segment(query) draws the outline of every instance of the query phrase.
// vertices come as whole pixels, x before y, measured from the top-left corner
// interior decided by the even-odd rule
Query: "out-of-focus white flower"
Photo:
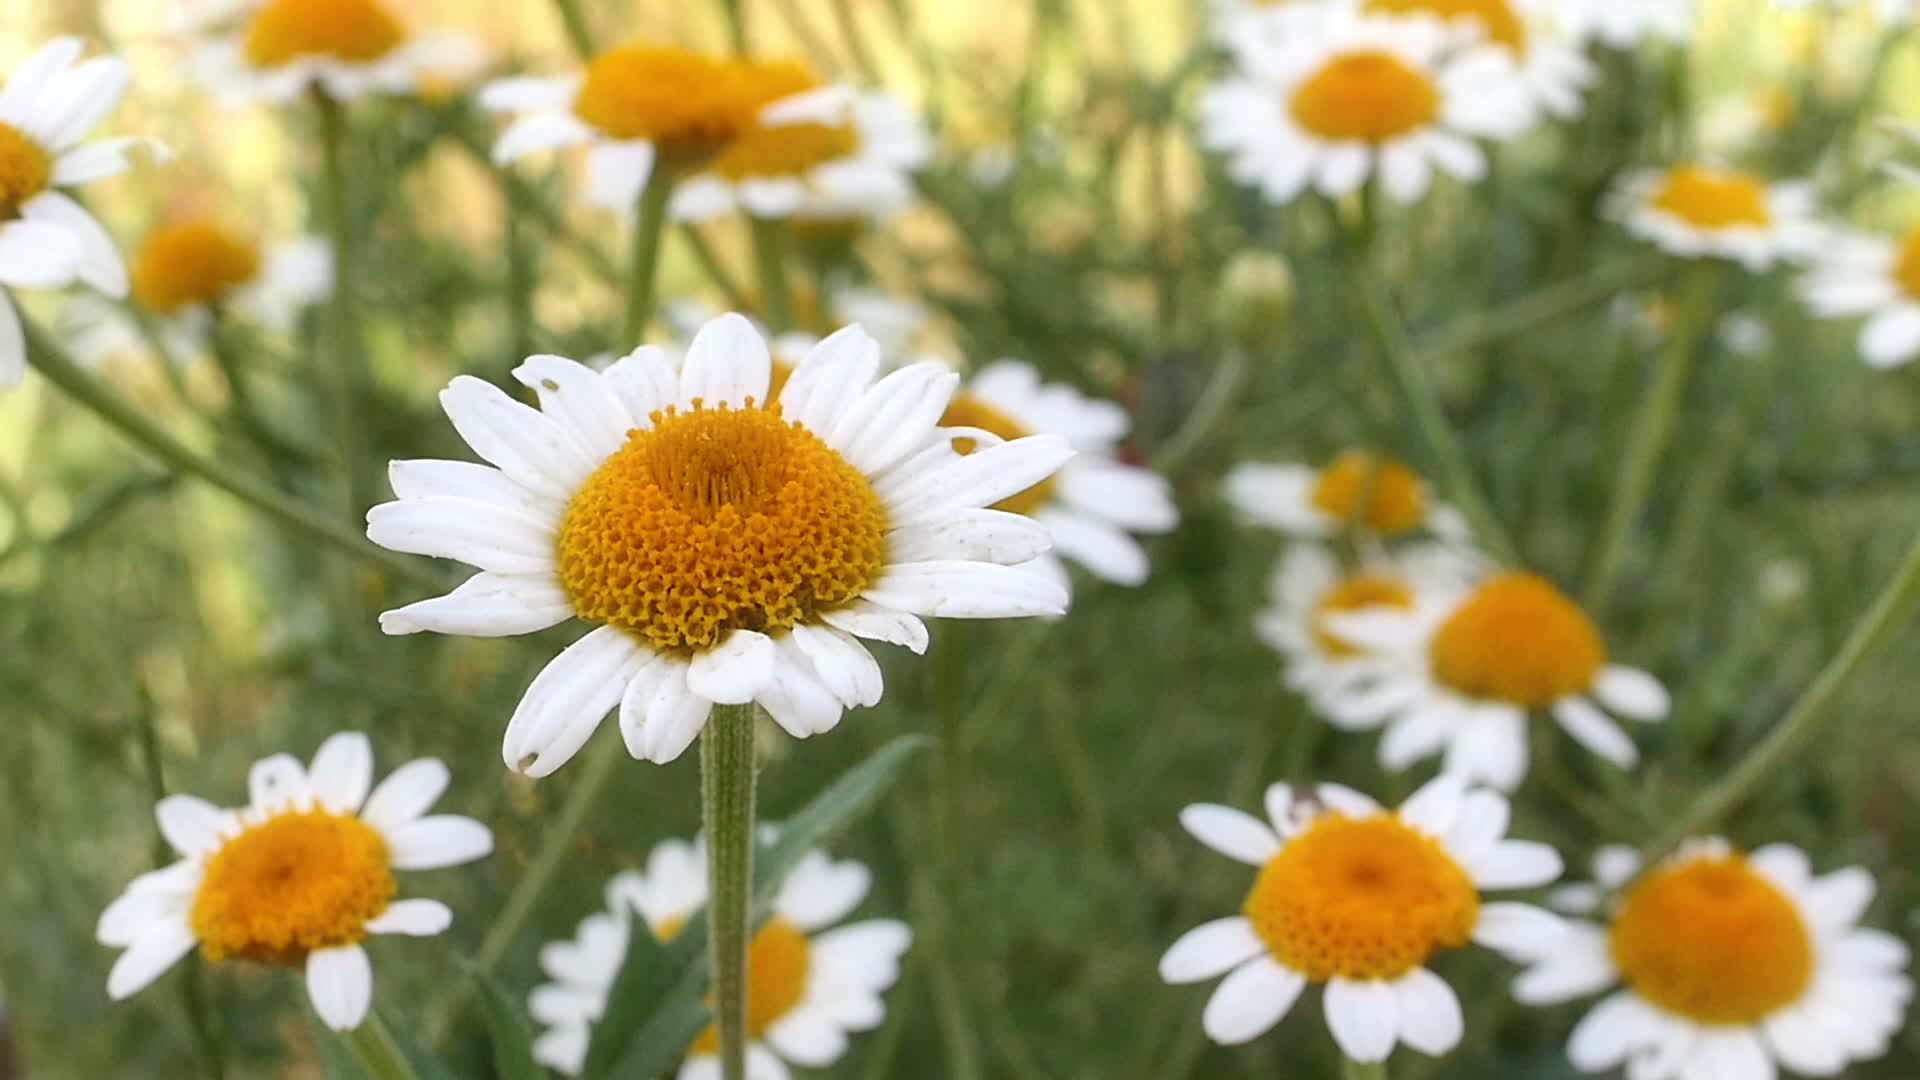
[[[1798,293],[1816,315],[1825,318],[1865,318],[1858,340],[1859,351],[1870,367],[1887,368],[1904,364],[1920,355],[1920,225],[1899,240],[1854,230],[1840,233],[1813,253],[1808,273],[1798,284]]]
[[[1696,0],[1560,0],[1557,12],[1566,30],[1577,40],[1593,40],[1616,49],[1631,49],[1652,38],[1674,44],[1685,44],[1693,36],[1696,13]]]
[[[1762,177],[1745,171],[1695,164],[1684,164],[1665,169],[1638,170],[1623,176],[1610,196],[1607,212],[1627,229],[1671,255],[1691,258],[1710,257],[1735,261],[1754,272],[1763,272],[1781,261],[1812,255],[1827,232],[1815,219],[1815,194],[1805,183],[1770,183]]]
[[[190,15],[185,27],[201,39],[191,61],[194,72],[220,99],[234,104],[258,101],[286,104],[315,88],[340,102],[376,93],[419,93],[443,73],[471,71],[485,63],[486,49],[478,39],[462,34],[412,31],[385,0],[211,0]]]
[[[1469,529],[1457,510],[1434,499],[1427,483],[1401,462],[1364,451],[1348,449],[1323,468],[1294,464],[1249,463],[1234,467],[1225,480],[1226,499],[1249,521],[1294,536],[1323,539],[1355,526],[1389,539],[1423,531],[1451,541],[1465,542]]]

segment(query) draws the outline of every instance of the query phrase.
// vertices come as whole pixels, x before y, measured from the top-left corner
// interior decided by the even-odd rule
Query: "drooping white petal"
[[[491,159],[495,165],[506,166],[531,153],[577,145],[593,139],[593,130],[570,112],[551,111],[531,113],[516,120],[498,137],[491,150]]]
[[[484,572],[474,575],[450,594],[417,602],[380,614],[380,628],[390,636],[425,632],[478,637],[502,637],[532,633],[562,623],[575,614],[562,586],[549,575],[503,575]]]
[[[1198,982],[1219,976],[1264,953],[1266,948],[1254,931],[1251,923],[1245,916],[1232,916],[1205,923],[1183,934],[1159,960],[1159,974],[1164,981],[1175,984]]]
[[[925,626],[917,616],[908,612],[875,604],[866,600],[857,600],[851,604],[822,613],[822,620],[832,626],[866,639],[881,641],[905,647],[918,654],[923,654],[929,645],[929,635]]]
[[[532,682],[509,722],[503,742],[503,757],[508,767],[535,777],[547,776],[571,758],[619,701],[629,680],[651,656],[631,636],[614,626],[601,626],[558,654]]]
[[[370,1007],[372,992],[372,974],[367,955],[358,944],[316,950],[308,955],[306,963],[306,980],[310,998],[316,1012],[328,1027],[338,1031],[354,1030],[365,1020]]]
[[[818,674],[812,662],[789,637],[778,642],[771,680],[759,693],[758,701],[776,723],[795,738],[807,738],[836,726],[844,711],[844,705]]]
[[[362,821],[384,833],[390,834],[421,817],[444,792],[450,781],[450,772],[445,764],[434,758],[421,758],[408,762],[395,770],[376,786],[365,802],[358,815]]]
[[[800,624],[791,631],[792,641],[811,661],[822,683],[848,708],[875,705],[883,694],[883,676],[880,666],[869,651],[851,634],[829,627],[816,627]]]
[[[1250,961],[1227,975],[1209,998],[1202,1015],[1202,1027],[1210,1038],[1223,1045],[1236,1045],[1248,1042],[1269,1030],[1289,1011],[1306,985],[1305,977],[1289,970],[1263,956]]]
[[[318,749],[309,769],[309,780],[316,802],[322,807],[335,813],[350,814],[360,811],[372,784],[373,753],[370,741],[362,732],[342,732],[329,737]]]
[[[400,935],[420,937],[436,935],[446,930],[453,922],[453,912],[447,905],[437,900],[416,898],[396,901],[390,904],[385,911],[366,923],[365,928],[371,934]]]
[[[641,194],[651,180],[655,161],[655,152],[652,144],[641,139],[622,142],[594,144],[588,154],[587,164],[586,197],[592,205],[626,214],[634,212]]]
[[[83,256],[80,240],[63,227],[47,221],[19,220],[0,224],[0,284],[31,288],[48,288],[66,285],[74,279]]]
[[[1400,1040],[1416,1050],[1435,1057],[1451,1052],[1459,1043],[1464,1033],[1464,1019],[1459,999],[1449,985],[1436,974],[1422,967],[1411,970],[1393,984]]]
[[[711,713],[712,702],[690,690],[687,683],[686,666],[678,661],[669,661],[665,669],[657,675],[652,696],[645,703],[642,722],[646,735],[639,758],[663,764],[676,759],[698,735]],[[629,736],[628,745],[630,754],[634,751],[634,740]]]
[[[693,655],[687,671],[687,685],[692,692],[718,704],[740,705],[751,702],[772,678],[775,649],[773,639],[757,632],[742,629],[733,631],[716,646]]]
[[[128,278],[124,262],[111,236],[92,214],[61,192],[48,190],[21,205],[20,212],[27,221],[51,224],[66,231],[78,246],[80,255],[74,269],[80,280],[107,296],[117,299],[125,297],[128,291]]]
[[[1597,675],[1592,692],[1606,708],[1619,715],[1638,720],[1651,721],[1663,719],[1671,710],[1671,697],[1660,681],[1643,671],[1620,665],[1608,665]]]
[[[1369,1064],[1384,1061],[1391,1052],[1400,1032],[1399,1000],[1392,985],[1378,980],[1353,980],[1337,977],[1327,983],[1324,1007],[1329,1030],[1345,1055],[1358,1063]]]
[[[1554,717],[1564,731],[1587,749],[1624,769],[1631,768],[1638,760],[1638,751],[1632,740],[1619,725],[1593,704],[1578,696],[1571,696],[1556,702],[1552,709]]]
[[[143,935],[129,946],[114,963],[108,978],[108,995],[115,1001],[123,1000],[149,985],[191,951],[197,943],[183,911],[179,918],[151,925]]]

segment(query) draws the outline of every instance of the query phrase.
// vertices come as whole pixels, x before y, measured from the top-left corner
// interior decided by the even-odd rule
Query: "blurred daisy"
[[[306,237],[263,250],[251,236],[204,218],[185,219],[153,230],[132,261],[132,296],[150,312],[182,328],[187,339],[204,341],[217,313],[234,312],[277,332],[291,329],[303,309],[326,298],[332,291],[333,269],[330,247],[321,237]]]
[[[1342,8],[1332,11],[1313,34],[1279,36],[1238,49],[1240,71],[1209,90],[1202,103],[1202,141],[1208,149],[1228,155],[1228,172],[1238,183],[1258,187],[1270,202],[1287,203],[1310,188],[1333,198],[1355,191],[1377,175],[1390,197],[1406,203],[1425,194],[1435,168],[1468,182],[1485,175],[1486,158],[1474,138],[1508,139],[1530,123],[1533,111],[1508,59],[1498,48],[1465,40],[1459,29],[1433,20],[1357,15]]]
[[[178,322],[157,323],[152,327],[155,337],[149,337],[123,303],[90,291],[73,293],[63,301],[56,325],[70,357],[87,368],[98,368],[125,361],[147,359],[158,349],[162,360],[184,370],[199,359],[205,338],[187,333]]]
[[[1442,776],[1416,791],[1397,811],[1385,811],[1369,797],[1342,786],[1274,784],[1266,791],[1267,822],[1225,806],[1196,803],[1180,814],[1184,828],[1213,850],[1260,869],[1239,914],[1201,925],[1182,936],[1160,959],[1161,978],[1176,985],[1225,976],[1206,1004],[1201,1023],[1212,1040],[1227,1045],[1248,1042],[1272,1028],[1290,1010],[1308,984],[1324,984],[1326,1022],[1343,1055],[1359,1063],[1385,1062],[1398,1042],[1430,1056],[1443,1055],[1459,1045],[1464,1027],[1461,1003],[1449,985],[1426,966],[1437,953],[1475,943],[1505,954],[1532,957],[1567,932],[1559,917],[1528,904],[1483,901],[1481,891],[1533,888],[1558,878],[1563,864],[1553,848],[1536,842],[1504,839],[1510,810],[1504,797],[1488,790],[1471,790],[1457,777]]]
[[[790,1064],[809,1069],[826,1069],[846,1054],[849,1033],[876,1029],[886,1014],[882,995],[899,977],[899,961],[911,942],[911,928],[896,920],[877,919],[837,926],[866,898],[871,876],[862,864],[810,852],[796,866],[775,898],[772,914],[749,944],[747,999],[748,1074],[758,1080],[788,1080]],[[690,844],[671,839],[655,846],[644,872],[623,872],[606,887],[607,910],[586,917],[573,940],[549,943],[540,953],[541,968],[553,980],[532,992],[529,1012],[545,1029],[533,1046],[537,1061],[571,1076],[579,1073],[585,1061],[593,1024],[600,1020],[627,950],[632,918],[637,914],[657,940],[673,940],[707,900],[706,853],[701,839]],[[711,1025],[697,1037],[679,1071],[677,1080],[719,1080],[718,1038]]]
[[[1753,272],[1763,272],[1779,261],[1811,254],[1824,235],[1815,218],[1815,198],[1811,186],[1801,183],[1770,184],[1762,177],[1745,171],[1690,164],[1628,173],[1610,196],[1608,213],[1633,233],[1676,257],[1712,257],[1737,261]]]
[[[1434,501],[1427,485],[1416,473],[1396,460],[1357,450],[1347,450],[1322,469],[1292,464],[1244,464],[1236,467],[1225,477],[1225,498],[1250,521],[1290,535],[1313,538],[1331,537],[1357,525],[1386,538],[1395,538],[1422,530],[1451,539],[1464,539],[1468,532],[1463,519],[1454,508]]]
[[[1529,1004],[1557,1003],[1622,986],[1591,1011],[1574,1030],[1567,1051],[1575,1067],[1593,1073],[1624,1067],[1635,1080],[1694,1080],[1698,1078],[1772,1078],[1779,1067],[1810,1076],[1836,1076],[1851,1063],[1886,1054],[1912,994],[1908,947],[1893,935],[1856,925],[1874,897],[1874,881],[1862,868],[1850,868],[1815,877],[1806,854],[1791,845],[1769,845],[1746,855],[1718,839],[1696,840],[1631,884],[1640,862],[1629,849],[1606,849],[1595,862],[1606,891],[1626,889],[1599,924],[1578,921],[1527,960],[1531,967],[1515,982],[1515,997]]]
[[[1043,432],[1064,437],[1078,453],[1056,474],[995,504],[994,509],[1032,517],[1047,528],[1055,550],[1039,557],[1034,567],[1065,588],[1069,580],[1060,556],[1077,563],[1102,580],[1131,587],[1145,583],[1149,572],[1147,552],[1130,534],[1161,534],[1177,528],[1179,517],[1166,480],[1147,469],[1120,461],[1118,446],[1130,429],[1131,419],[1120,405],[1088,397],[1070,386],[1042,383],[1035,368],[1006,359],[979,371],[955,397],[940,422],[945,427],[986,432],[1010,441]],[[971,454],[978,443],[970,434],[954,440],[961,453]]]
[[[369,1013],[372,973],[362,943],[369,934],[438,935],[450,925],[453,913],[442,902],[425,899],[395,900],[394,870],[430,870],[471,861],[492,851],[491,833],[478,821],[455,815],[425,815],[450,781],[447,768],[435,759],[414,759],[374,787],[372,747],[360,733],[341,733],[323,742],[308,769],[286,753],[258,761],[249,775],[249,806],[228,811],[191,795],[169,795],[155,807],[159,828],[183,860],[136,878],[99,918],[97,935],[102,944],[125,948],[108,977],[109,996],[120,1001],[148,985],[198,945],[212,962],[235,958],[303,970],[315,1010],[330,1028],[355,1029]]]
[[[411,31],[387,0],[208,0],[186,20],[186,28],[201,38],[190,63],[197,75],[219,98],[230,103],[261,101],[285,105],[314,89],[340,101],[350,101],[375,93],[417,93],[448,71],[470,71],[484,61],[484,46],[474,38],[459,34]]]
[[[1448,20],[1505,53],[1517,70],[1520,85],[1538,108],[1555,117],[1570,118],[1581,112],[1583,92],[1597,79],[1597,70],[1563,31],[1556,16],[1557,8],[1548,0],[1363,0],[1364,9],[1381,14],[1428,15]]]
[[[659,347],[642,347],[600,373],[562,357],[531,356],[513,375],[540,399],[536,410],[477,378],[457,377],[440,398],[457,431],[494,467],[450,461],[395,461],[390,476],[398,499],[370,511],[368,537],[389,549],[459,560],[482,570],[453,593],[383,614],[386,632],[504,636],[535,632],[577,617],[596,626],[536,676],[508,725],[502,753],[510,768],[547,776],[572,756],[612,709],[634,757],[670,762],[694,740],[714,704],[758,703],[795,738],[832,729],[846,708],[875,704],[882,694],[881,670],[861,637],[925,650],[924,616],[991,618],[1061,614],[1067,598],[1058,587],[1009,565],[1037,558],[1049,545],[1045,529],[1030,519],[984,508],[1046,480],[1073,454],[1065,439],[1047,435],[1004,442],[983,431],[978,452],[962,457],[937,426],[959,377],[932,364],[913,364],[876,381],[880,348],[856,326],[837,333],[806,353],[771,403],[772,362],[766,342],[744,317],[727,314],[696,334],[681,365]]]
[[[77,63],[84,46],[78,37],[63,37],[47,44],[21,62],[0,90],[0,391],[19,385],[25,370],[25,334],[5,287],[63,287],[78,280],[114,298],[126,296],[128,275],[112,238],[92,215],[59,189],[119,174],[127,167],[127,150],[149,141],[134,136],[82,142],[119,100],[130,78],[124,61],[106,56]]]
[[[1410,609],[1328,614],[1331,631],[1361,647],[1403,659],[1364,699],[1345,702],[1346,720],[1354,726],[1385,724],[1381,758],[1399,768],[1445,750],[1445,769],[1508,790],[1517,787],[1527,771],[1529,717],[1545,710],[1578,743],[1623,769],[1639,760],[1634,742],[1608,713],[1647,723],[1665,718],[1671,699],[1660,682],[1645,672],[1610,662],[1602,636],[1582,608],[1542,577],[1521,571],[1489,575],[1468,591],[1449,596],[1432,589]]]
[[[1887,368],[1907,363],[1920,355],[1920,226],[1914,227],[1899,242],[1878,235],[1853,232],[1839,234],[1813,254],[1809,273],[1799,284],[1799,294],[1816,315],[1825,318],[1865,317],[1858,341],[1858,349],[1870,367]]]
[[[1623,50],[1635,48],[1644,40],[1657,39],[1673,44],[1685,44],[1693,34],[1697,0],[1560,0],[1557,11],[1563,27],[1577,40],[1595,40],[1610,47]]]
[[[1801,109],[1792,90],[1778,82],[1748,88],[1720,97],[1706,109],[1700,121],[1701,143],[1712,154],[1723,157],[1734,155],[1767,145],[1792,128]]]
[[[1243,48],[1253,43],[1268,42],[1291,35],[1312,34],[1337,5],[1352,6],[1345,0],[1212,0],[1212,26],[1215,39],[1231,48]]]
[[[876,339],[889,358],[900,359],[915,351],[921,343],[933,321],[933,314],[925,304],[915,299],[902,297],[871,287],[848,286],[832,290],[829,295],[829,304],[833,317],[842,324],[858,324]]]

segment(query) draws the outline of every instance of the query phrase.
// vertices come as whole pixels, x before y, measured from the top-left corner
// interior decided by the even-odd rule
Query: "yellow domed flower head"
[[[1426,482],[1408,466],[1390,457],[1358,449],[1342,452],[1322,468],[1299,465],[1244,464],[1233,469],[1224,481],[1227,500],[1248,520],[1293,536],[1323,538],[1358,530],[1395,540],[1421,531],[1464,542],[1468,530],[1456,510],[1434,500]]]
[[[420,93],[445,72],[472,70],[481,64],[485,48],[475,39],[463,35],[414,32],[403,19],[403,7],[390,0],[245,0],[238,4],[214,5],[194,27],[200,38],[193,68],[211,90],[229,100],[287,103],[314,89],[343,102],[374,93]]]
[[[398,899],[394,870],[423,870],[458,865],[491,852],[492,833],[478,822],[462,816],[425,814],[449,783],[448,770],[435,759],[412,760],[374,787],[372,748],[364,735],[344,732],[324,741],[308,768],[284,753],[256,762],[249,777],[249,804],[240,810],[225,810],[191,795],[170,795],[155,807],[160,829],[182,860],[137,878],[101,915],[96,935],[104,945],[125,948],[108,977],[109,995],[119,1001],[141,990],[197,946],[209,961],[240,960],[302,970],[317,1014],[333,1029],[356,1028],[368,1014],[372,991],[371,968],[362,942],[370,935],[432,936],[449,927],[453,913],[438,900]]]
[[[1715,837],[1688,842],[1678,854],[1645,870],[1631,848],[1605,848],[1595,858],[1598,883],[1556,892],[1559,901],[1601,921],[1570,921],[1565,935],[1526,959],[1530,967],[1514,984],[1515,997],[1528,1004],[1555,1004],[1619,987],[1577,1024],[1567,1049],[1574,1066],[1590,1073],[1618,1069],[1660,1080],[1705,1075],[1772,1076],[1781,1068],[1807,1076],[1828,1076],[1886,1053],[1913,993],[1907,945],[1889,933],[1857,926],[1876,889],[1872,877],[1858,867],[1815,876],[1805,852],[1784,843],[1744,852]]]
[[[1259,869],[1238,915],[1202,924],[1178,939],[1160,960],[1160,974],[1169,983],[1197,982],[1224,975],[1201,1016],[1205,1033],[1221,1044],[1245,1043],[1266,1032],[1288,1013],[1308,985],[1323,985],[1326,1021],[1344,1056],[1361,1063],[1384,1062],[1399,1042],[1427,1055],[1444,1055],[1460,1044],[1465,1022],[1458,996],[1428,965],[1437,955],[1475,943],[1509,955],[1531,956],[1566,932],[1560,919],[1531,905],[1485,900],[1482,891],[1537,887],[1559,877],[1562,861],[1549,845],[1505,838],[1508,806],[1504,797],[1445,775],[1421,788],[1395,812],[1342,785],[1274,785],[1266,791],[1267,821],[1211,803],[1189,806],[1181,813],[1182,826],[1213,850]]]
[[[1773,183],[1755,173],[1700,163],[1686,163],[1669,168],[1632,172],[1622,178],[1609,198],[1608,213],[1631,232],[1671,255],[1688,258],[1716,258],[1737,262],[1752,272],[1761,272],[1790,257],[1812,254],[1824,234],[1815,219],[1816,203],[1812,186],[1802,183]]]
[[[765,339],[743,316],[727,314],[703,327],[679,364],[661,347],[645,346],[600,372],[558,356],[532,356],[513,375],[540,400],[536,409],[473,377],[456,378],[440,398],[454,426],[491,466],[447,461],[397,461],[390,472],[397,499],[368,513],[368,538],[393,550],[458,559],[482,571],[452,593],[383,614],[387,633],[437,632],[485,636],[531,633],[577,617],[593,627],[537,676],[508,724],[502,753],[510,768],[546,776],[572,756],[612,710],[633,756],[662,763],[678,757],[699,733],[713,705],[759,703],[789,734],[803,738],[835,727],[845,709],[879,701],[882,672],[861,637],[925,649],[923,617],[996,618],[1062,613],[1065,591],[1012,565],[1034,559],[1050,546],[1044,528],[1026,518],[985,509],[1046,479],[1073,454],[1065,440],[1046,435],[1014,440],[962,457],[937,427],[958,377],[933,363],[910,365],[877,380],[880,348],[857,327],[835,333],[798,359],[776,398],[770,391],[774,365]]]
[[[254,239],[208,219],[189,219],[155,229],[135,256],[132,269],[133,299],[158,314],[174,314],[189,306],[219,305],[257,278],[262,269],[262,255]]]

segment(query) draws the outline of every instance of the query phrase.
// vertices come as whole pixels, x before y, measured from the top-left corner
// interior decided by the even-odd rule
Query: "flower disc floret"
[[[1609,931],[1609,949],[1615,965],[1637,994],[1663,1009],[1707,1025],[1750,1025],[1799,1000],[1812,982],[1815,956],[1808,926],[1794,902],[1737,853],[1694,860],[1650,872],[1630,890]]]
[[[755,125],[760,111],[771,102],[818,85],[811,75],[798,65],[719,59],[672,46],[630,45],[605,51],[591,61],[573,106],[578,117],[613,139],[645,139],[670,150],[718,151]]]
[[[711,170],[727,180],[736,182],[752,178],[801,175],[820,165],[854,155],[860,148],[860,135],[852,126],[814,123],[795,123],[786,125],[755,126],[725,148],[711,163]]]
[[[380,0],[270,0],[254,14],[245,32],[244,49],[248,62],[258,68],[275,68],[304,57],[326,57],[350,63],[368,63],[381,59],[405,42],[407,35],[402,25]]]
[[[1517,55],[1524,53],[1527,41],[1527,28],[1524,20],[1514,8],[1511,0],[1369,0],[1368,9],[1389,14],[1430,14],[1445,19],[1472,19],[1484,28],[1487,40],[1506,48]]]
[[[862,473],[809,430],[772,410],[755,407],[709,409],[696,402],[691,410],[655,413],[652,428],[634,430],[571,499],[559,529],[557,563],[561,583],[580,618],[625,629],[656,651],[684,655],[710,648],[735,629],[769,632],[788,629],[858,598],[885,569],[887,520],[883,504]]]
[[[167,315],[190,305],[215,303],[258,276],[261,266],[260,251],[250,239],[212,222],[194,220],[163,227],[154,232],[137,255],[131,273],[132,294],[145,308]]]
[[[317,810],[283,812],[249,828],[225,843],[209,858],[190,915],[191,928],[210,961],[236,957],[267,963],[296,966],[313,950],[353,944],[365,939],[367,922],[384,912],[397,891],[384,839],[376,829],[354,817]]]
[[[1769,208],[1767,186],[1761,178],[1745,172],[1688,165],[1669,170],[1652,196],[1651,207],[1671,214],[1696,228],[1721,229],[1739,227],[1766,227],[1772,224],[1773,216]]]
[[[42,146],[17,128],[0,120],[0,223],[17,218],[22,205],[45,190],[50,184],[53,171],[53,160]]]
[[[1299,85],[1288,104],[1295,121],[1307,131],[1327,139],[1385,142],[1431,124],[1439,114],[1441,98],[1432,78],[1385,50],[1361,50],[1334,57]]]
[[[1362,980],[1395,979],[1424,964],[1436,950],[1466,945],[1478,918],[1480,897],[1470,877],[1437,841],[1385,812],[1360,819],[1329,812],[1290,840],[1263,868],[1245,902],[1244,913],[1276,961],[1318,983],[1337,978]]]
[[[983,430],[1010,441],[1035,434],[1021,422],[975,395],[963,392],[955,395],[939,423],[944,427],[965,427]],[[1035,513],[1053,500],[1058,483],[1056,474],[995,504],[992,509],[1027,515]],[[975,439],[961,437],[954,440],[954,450],[963,455],[971,454],[977,447]]]
[[[1324,593],[1315,605],[1312,629],[1317,644],[1328,654],[1335,657],[1350,657],[1364,654],[1364,650],[1331,631],[1327,625],[1328,617],[1379,607],[1410,610],[1415,606],[1413,592],[1407,583],[1388,575],[1375,573],[1360,573],[1345,578]]]
[[[1439,682],[1467,696],[1508,702],[1530,708],[1542,708],[1591,686],[1608,657],[1598,630],[1578,605],[1539,575],[1515,572],[1490,576],[1440,625],[1429,646],[1433,672]]]
[[[1314,506],[1346,525],[1362,521],[1369,530],[1388,536],[1404,533],[1418,527],[1426,517],[1426,489],[1417,474],[1403,464],[1362,451],[1346,451],[1321,471],[1309,497]]]

